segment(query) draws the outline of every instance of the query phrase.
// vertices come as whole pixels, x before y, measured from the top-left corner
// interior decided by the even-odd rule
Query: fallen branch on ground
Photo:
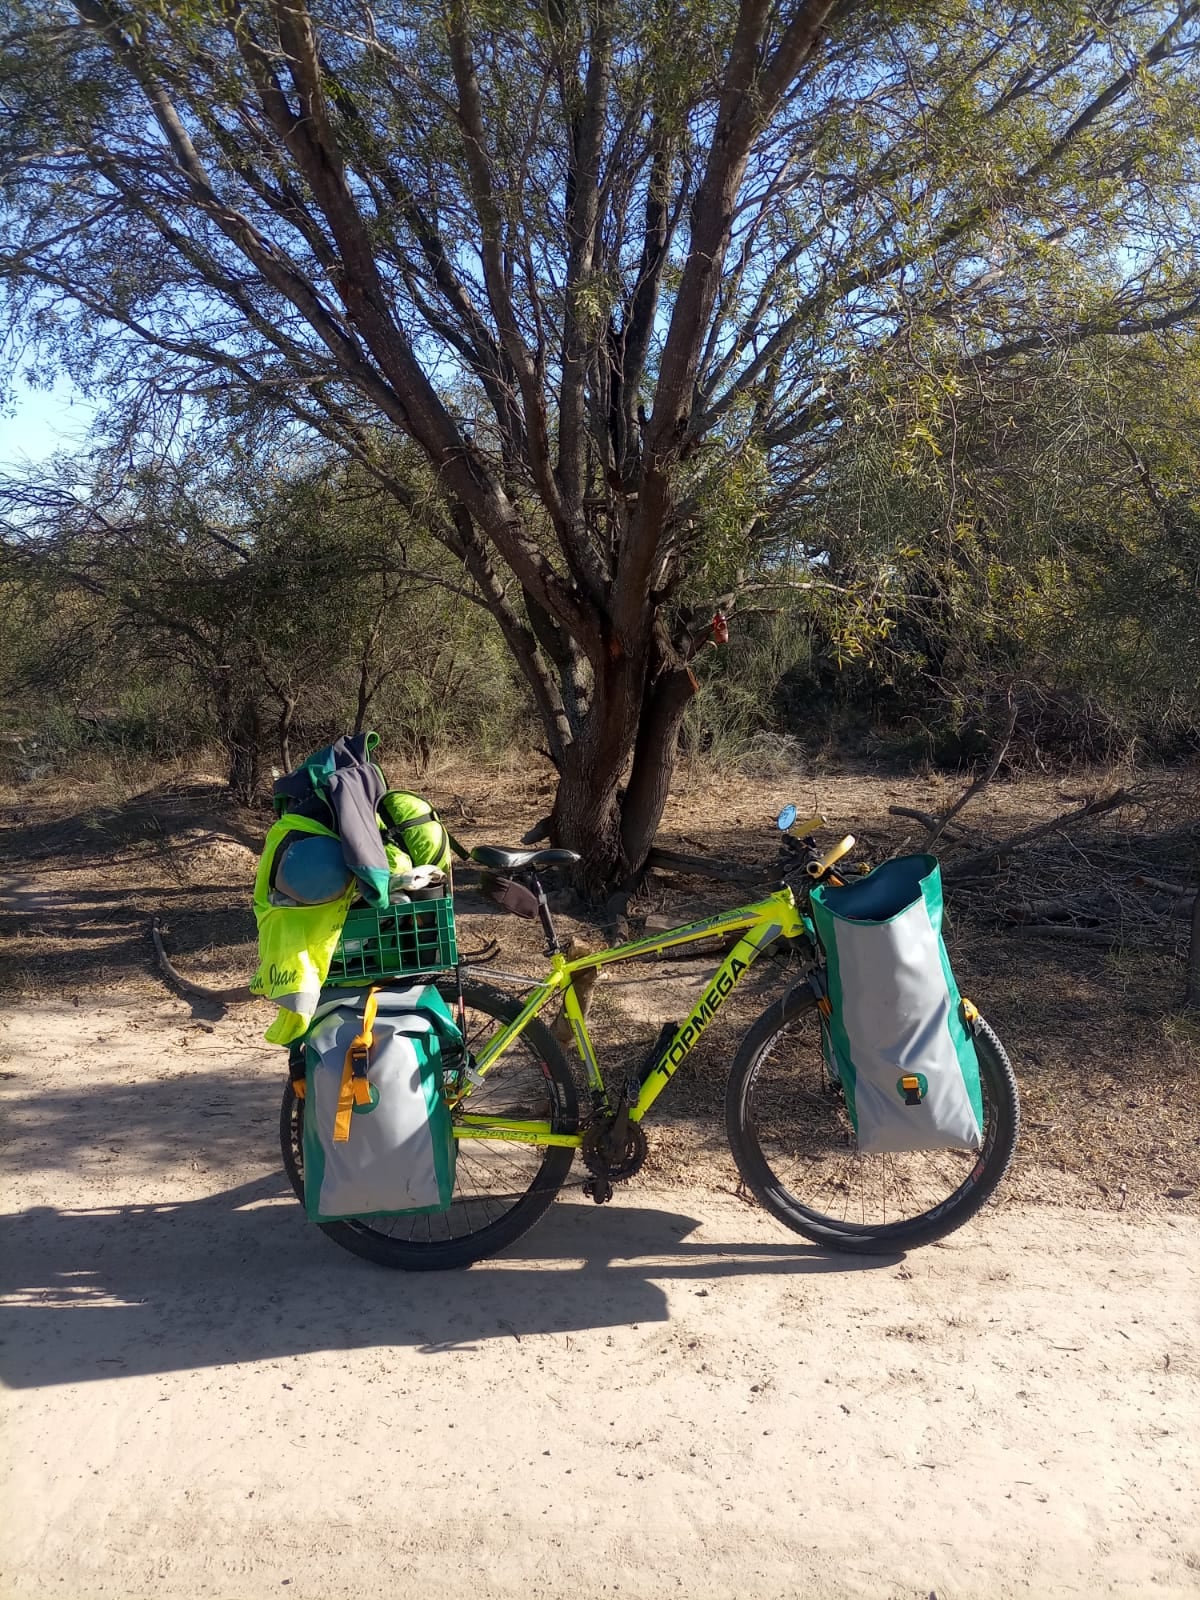
[[[888,811],[891,815],[917,821],[928,830],[935,828],[939,822],[938,815],[914,808],[899,806],[891,806]],[[978,830],[968,828],[962,824],[954,822],[943,823],[944,828],[950,833],[971,834],[979,837]]]
[[[1185,965],[1187,1004],[1200,1008],[1200,811],[1194,772],[1148,774],[1136,784],[1091,796],[1071,795],[1072,809],[990,842],[983,827],[966,828],[947,811],[939,850],[948,906],[977,922],[1016,938],[1060,941],[1064,954],[1072,944],[1125,953],[1168,953]],[[890,814],[931,828],[944,818],[916,807],[891,806]],[[1137,807],[1136,818],[1123,809]]]
[[[1019,924],[1011,932],[1022,937],[1054,938],[1110,947],[1122,944],[1121,935],[1116,931],[1103,931],[1064,924]]]
[[[751,884],[761,879],[761,874],[736,863],[707,857],[695,856],[664,849],[654,848],[650,852],[646,862],[649,870],[672,871],[734,883]]]
[[[1197,893],[1195,886],[1181,885],[1156,878],[1140,874],[1132,880],[1138,887],[1145,887],[1185,899],[1189,899]]]
[[[1097,817],[1135,802],[1135,797],[1122,789],[1102,798],[1094,799],[1075,809],[992,845],[947,865],[943,873],[946,882],[951,884],[958,878],[974,876],[990,864],[998,865],[1002,859],[1053,833],[1065,831],[1088,819]]]
[[[500,950],[499,942],[494,938],[488,938],[474,950],[460,950],[459,959],[461,964],[466,965],[486,964],[494,960],[499,956]]]
[[[247,1003],[261,998],[252,994],[246,985],[222,989],[216,989],[198,984],[182,976],[172,963],[165,950],[158,917],[150,917],[150,929],[159,965],[169,982],[186,995],[227,1005]]]
[[[956,802],[937,818],[926,839],[926,849],[930,848],[956,815],[964,809],[976,795],[982,791],[995,775],[1009,747],[1016,725],[1018,710],[1016,702],[1010,694],[1009,702],[1010,712],[1004,735],[987,767],[969,786]]]

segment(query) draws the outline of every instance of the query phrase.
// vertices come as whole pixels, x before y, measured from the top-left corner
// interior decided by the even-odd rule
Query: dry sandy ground
[[[821,1255],[730,1193],[733,1167],[703,1186],[631,1187],[601,1211],[572,1188],[518,1248],[463,1275],[402,1276],[367,1267],[326,1242],[285,1192],[274,1144],[280,1058],[257,1043],[264,1017],[255,1010],[210,1024],[177,999],[72,1002],[0,1013],[0,1075],[6,1106],[1,1587],[5,1600],[29,1597],[405,1597],[827,1597],[1182,1596],[1200,1594],[1199,1222],[1185,1215],[1152,1218],[1015,1205],[992,1209],[941,1246],[869,1263]]]

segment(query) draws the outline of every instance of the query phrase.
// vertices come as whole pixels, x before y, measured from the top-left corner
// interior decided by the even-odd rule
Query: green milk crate
[[[326,981],[331,984],[359,983],[377,978],[422,975],[456,967],[458,957],[452,896],[392,905],[379,909],[358,907],[348,912]]]

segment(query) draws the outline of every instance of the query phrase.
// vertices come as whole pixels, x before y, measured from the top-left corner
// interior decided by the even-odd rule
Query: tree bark
[[[228,787],[235,798],[243,804],[251,804],[257,792],[261,774],[261,749],[262,727],[260,710],[255,700],[247,695],[238,702],[232,723],[226,725],[225,740],[229,757]]]
[[[631,874],[640,876],[654,842],[669,793],[676,762],[680,727],[688,706],[699,687],[691,668],[679,660],[663,662],[647,686],[627,788],[622,803],[622,850]]]
[[[608,759],[602,768],[585,753],[591,738],[570,745],[562,762],[550,824],[550,837],[553,844],[580,852],[579,888],[594,896],[602,896],[627,875],[621,843],[620,783],[629,746],[613,732],[623,716],[622,707],[598,696],[590,711],[588,733],[601,736],[596,742],[622,751],[617,757]]]
[[[293,766],[290,739],[297,703],[295,696],[285,696],[277,725],[277,741],[282,770],[286,773],[291,771]]]
[[[550,824],[552,842],[579,851],[581,858],[580,888],[602,898],[617,888],[632,889],[643,872],[665,807],[675,766],[681,721],[698,686],[692,671],[672,645],[661,622],[655,622],[650,660],[640,681],[619,653],[610,672],[597,683],[582,735],[566,752]]]

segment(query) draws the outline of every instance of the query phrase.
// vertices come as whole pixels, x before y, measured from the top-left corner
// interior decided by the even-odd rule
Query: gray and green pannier
[[[914,855],[889,861],[861,879],[842,885],[821,884],[811,894],[812,916],[827,959],[828,987],[822,1030],[827,1064],[840,1081],[861,1151],[884,1152],[981,1148],[984,1118],[979,1064],[942,936],[943,903],[939,866],[932,855]]]
[[[375,990],[331,995],[317,1010],[305,1043],[304,1181],[306,1213],[314,1221],[446,1211],[452,1202],[457,1148],[444,1089],[444,1072],[459,1061],[463,1038],[447,1006],[432,984],[397,990]]]

